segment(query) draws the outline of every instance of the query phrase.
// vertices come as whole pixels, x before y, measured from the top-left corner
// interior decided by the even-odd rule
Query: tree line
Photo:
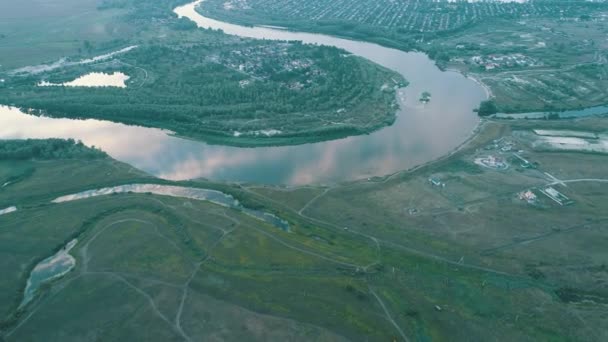
[[[36,159],[40,160],[63,159],[88,159],[86,160],[106,158],[108,156],[99,149],[86,147],[82,142],[71,139],[28,139],[26,140],[0,140],[0,160],[25,160]]]

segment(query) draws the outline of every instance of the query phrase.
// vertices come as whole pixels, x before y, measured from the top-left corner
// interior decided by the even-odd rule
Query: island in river
[[[294,145],[370,133],[395,122],[398,108],[395,90],[408,84],[400,74],[334,47],[305,45],[298,42],[279,42],[244,39],[209,30],[200,30],[186,18],[179,19],[170,11],[166,11],[161,25],[155,21],[136,21],[143,36],[162,30],[162,38],[144,40],[138,36],[123,41],[121,46],[130,46],[104,58],[69,57],[66,62],[39,68],[30,67],[0,71],[0,103],[25,109],[32,114],[55,117],[100,119],[142,126],[166,129],[177,135],[214,144],[250,147],[276,145]],[[121,75],[121,82],[80,85],[77,81],[86,75]],[[128,8],[135,12],[139,9],[138,4],[128,2]],[[133,17],[125,16],[122,20],[132,23]]]
[[[265,41],[301,41],[310,45],[334,46],[351,54],[343,58],[359,56],[398,73],[410,81],[407,87],[398,90],[399,112],[395,124],[373,133],[311,144],[274,147],[244,148],[231,146],[211,145],[203,142],[167,135],[166,131],[99,120],[81,120],[27,116],[14,108],[0,107],[0,125],[4,128],[1,133],[3,138],[39,138],[60,137],[81,140],[88,146],[97,146],[114,158],[162,178],[177,180],[201,178],[226,181],[300,185],[314,183],[338,182],[385,175],[426,163],[450,153],[470,137],[480,121],[473,110],[486,98],[482,88],[470,80],[455,72],[442,72],[424,53],[409,53],[372,44],[327,36],[261,28],[247,28],[211,20],[198,15],[195,3],[175,8],[175,13],[192,21],[209,33],[209,29],[223,31],[229,35],[217,35],[218,39],[227,39],[233,36],[252,38]],[[138,50],[137,46],[132,44],[113,48],[111,57],[122,61],[123,54]],[[65,83],[77,79],[83,73],[67,74],[63,78],[47,79],[49,83]],[[88,56],[83,60],[63,62],[72,66],[93,60],[99,61],[109,55],[105,52],[95,57]],[[430,91],[435,99],[423,107],[419,105],[418,98],[423,91]],[[179,36],[200,43],[201,37],[195,30],[185,30]],[[271,127],[263,133],[274,134],[279,129]],[[341,106],[335,114],[347,115]],[[248,136],[241,135],[236,138],[243,142]],[[167,28],[159,24],[158,30],[164,32]],[[274,141],[280,137],[275,135],[267,139]],[[133,75],[129,75],[129,82],[135,82]],[[145,79],[145,71],[137,69]],[[108,91],[123,89],[107,87]],[[98,70],[110,74],[113,70]],[[252,137],[259,141],[264,137]],[[164,41],[155,34],[155,39]]]

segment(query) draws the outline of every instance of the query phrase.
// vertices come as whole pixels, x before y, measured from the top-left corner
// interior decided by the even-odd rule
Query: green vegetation
[[[159,31],[163,31],[165,26],[175,20],[172,10],[176,6],[184,4],[189,0],[157,0],[153,2],[137,0],[72,0],[52,1],[24,0],[22,1],[1,1],[0,6],[0,73],[25,66],[54,62],[61,58],[75,59],[92,57],[119,49],[133,41],[146,41],[150,39],[158,39]]]
[[[608,97],[606,75],[605,51],[608,46],[605,37],[608,27],[600,13],[592,11],[594,19],[590,21],[581,21],[574,17],[568,17],[558,20],[552,17],[528,18],[521,20],[499,20],[492,22],[482,23],[449,37],[439,39],[431,43],[432,48],[443,51],[450,56],[450,60],[443,65],[448,68],[456,69],[472,76],[488,86],[500,112],[558,111],[603,105],[608,103]]]
[[[418,100],[421,102],[426,103],[430,102],[431,98],[431,93],[427,91],[424,91],[421,95],[420,99]]]
[[[498,111],[496,104],[493,100],[488,100],[481,102],[479,109],[477,111],[478,115],[482,116],[486,116],[494,114],[496,114]]]
[[[0,72],[28,65],[54,61],[65,56],[80,55],[86,56],[111,49],[124,38],[133,36],[137,33],[133,26],[120,19],[126,14],[125,10],[115,9],[101,12],[96,10],[97,0],[75,0],[49,1],[23,0],[25,1],[1,1],[0,6]]]
[[[395,118],[396,107],[394,87],[400,76],[360,58],[346,56],[343,51],[335,48],[288,43],[264,42],[232,38],[216,33],[200,33],[201,41],[195,44],[189,41],[173,43],[145,45],[120,55],[112,62],[82,66],[74,66],[35,75],[17,76],[6,80],[6,87],[0,89],[0,95],[5,103],[25,108],[32,108],[31,112],[60,117],[104,119],[136,125],[166,128],[180,135],[218,143],[250,146],[254,145],[293,144],[367,133],[392,123]],[[42,80],[62,84],[90,71],[109,72],[120,71],[131,76],[127,88],[41,87],[36,85]]]
[[[89,148],[83,145],[82,142],[76,142],[71,139],[65,140],[59,139],[37,140],[28,139],[30,140],[0,140],[0,160],[21,160],[36,159],[40,160],[49,159],[96,159],[105,158],[108,156],[103,152],[93,148]]]
[[[247,146],[298,144],[369,133],[392,123],[396,116],[395,87],[406,84],[401,76],[361,58],[349,56],[343,51],[332,47],[303,45],[296,42],[269,42],[231,37],[218,32],[200,30],[189,20],[176,18],[171,9],[185,1],[165,0],[160,3],[135,0],[105,0],[93,11],[98,15],[121,12],[111,21],[137,30],[137,34],[126,34],[100,42],[83,40],[81,52],[71,54],[68,61],[46,70],[25,69],[0,71],[0,96],[2,103],[28,109],[32,113],[58,117],[102,119],[131,124],[168,129],[179,135],[212,143]],[[118,72],[122,72],[130,77],[127,88],[98,88],[53,86],[47,87],[38,86],[39,82],[64,83],[91,72]],[[139,47],[102,60],[79,65],[81,59],[135,45]]]
[[[241,1],[207,0],[200,9],[205,15],[227,21],[250,25],[262,24],[281,26],[300,31],[318,32],[372,42],[408,51],[413,50],[424,51],[442,68],[456,69],[477,79],[488,86],[499,112],[520,112],[557,111],[608,104],[608,89],[605,51],[608,46],[605,36],[608,28],[604,14],[608,7],[606,2],[571,1],[561,2],[538,0],[524,3],[491,1],[467,2],[402,1],[326,0],[294,1],[255,0]]]
[[[307,187],[292,189],[254,186],[246,187],[200,182],[169,182],[155,179],[109,159],[0,160],[0,181],[10,176],[15,182],[0,189],[0,208],[16,204],[18,211],[0,216],[0,269],[4,276],[0,283],[1,335],[7,341],[39,339],[83,340],[94,330],[98,338],[125,340],[206,340],[218,337],[227,340],[378,340],[456,340],[496,338],[514,340],[606,340],[606,333],[592,327],[605,326],[608,292],[603,282],[606,266],[604,225],[608,220],[606,183],[591,181],[606,176],[605,155],[539,151],[529,136],[533,129],[565,129],[583,132],[606,132],[608,128],[601,118],[574,121],[486,123],[480,134],[463,149],[448,158],[416,170],[388,177],[323,188]],[[290,221],[291,232],[283,231],[237,211],[205,202],[145,194],[120,194],[51,205],[50,201],[58,196],[94,188],[140,182],[213,188],[230,193],[248,206],[262,208]],[[18,309],[26,279],[34,265],[75,238],[79,240],[72,252],[77,261],[75,269],[62,278],[46,284],[28,306]],[[476,157],[499,153],[503,145],[525,150],[525,157],[538,168],[517,168],[518,158],[505,156],[512,167],[500,172],[474,165]],[[547,184],[544,171],[568,182],[568,186],[553,185],[575,202],[563,208],[537,191]],[[539,200],[533,205],[517,198],[527,188],[537,193]],[[41,145],[40,140],[7,144],[3,149]],[[432,176],[447,185],[437,188],[427,180]]]
[[[477,135],[450,156],[416,169],[355,182],[321,187],[280,188],[194,181],[174,182],[155,178],[72,140],[0,140],[0,208],[17,208],[0,216],[0,341],[57,340],[191,341],[223,340],[269,341],[412,340],[608,341],[607,277],[608,169],[605,152],[581,153],[589,141],[599,146],[608,134],[608,122],[603,118],[550,121],[483,121]],[[394,112],[394,74],[333,48],[244,40],[194,28],[188,22],[174,18],[166,12],[182,0],[103,0],[97,10],[111,14],[111,21],[142,29],[125,36],[122,47],[136,42],[140,47],[103,62],[68,66],[40,73],[8,74],[0,89],[3,101],[55,116],[92,117],[172,129],[177,133],[214,142],[251,145],[294,143],[342,135],[327,122],[338,122],[348,134],[367,132],[390,122]],[[524,5],[422,3],[416,11],[410,2],[357,2],[358,8],[342,0],[322,13],[338,10],[373,27],[387,24],[373,19],[376,14],[412,23],[401,34],[416,32],[429,51],[441,51],[444,45],[478,58],[457,60],[451,50],[433,55],[443,67],[463,67],[492,86],[494,98],[479,105],[479,115],[551,104],[558,109],[569,80],[578,85],[569,99],[582,106],[583,81],[601,104],[603,91],[593,88],[604,83],[602,53],[593,61],[562,70],[561,62],[587,58],[595,48],[583,48],[576,59],[569,45],[554,47],[566,52],[539,65],[543,52],[509,52],[510,43],[500,46],[502,56],[490,57],[483,39],[501,40],[505,35],[496,30],[449,39],[450,35],[480,29],[491,18],[505,25],[525,10],[542,25],[552,25],[545,16],[557,14],[551,2],[537,1]],[[55,197],[134,182],[215,189],[231,195],[248,208],[262,209],[290,222],[290,231],[284,231],[237,210],[203,201],[148,194],[125,193],[52,204]],[[65,276],[46,282],[26,306],[20,307],[29,274],[39,262],[58,251],[74,238],[78,241],[71,253],[77,266]],[[131,76],[127,89],[98,88],[36,87],[38,81],[64,82],[91,71],[108,72],[121,71]],[[598,21],[594,14],[583,15],[581,9],[603,8],[604,4],[562,3],[564,33]],[[500,86],[498,81],[507,74],[520,84],[535,69],[554,98],[528,87]],[[293,2],[252,0],[279,14],[289,5],[297,8],[326,1]],[[119,42],[100,38],[83,44],[79,57],[89,56],[104,42],[110,46]],[[563,206],[545,194],[550,186],[573,202]],[[480,159],[503,162],[509,166],[498,170],[476,162]],[[459,10],[461,17],[442,12],[442,6]],[[389,30],[398,30],[406,22],[388,23]],[[509,100],[530,90],[518,105]],[[544,67],[556,68],[551,82]],[[557,130],[547,135],[534,130]],[[72,41],[61,49],[74,49]],[[475,45],[461,42],[478,39]]]

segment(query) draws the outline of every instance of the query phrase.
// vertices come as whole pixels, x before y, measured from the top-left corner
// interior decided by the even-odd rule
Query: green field
[[[98,0],[25,0],[23,1],[1,1],[0,6],[0,72],[28,65],[54,61],[62,57],[88,53],[87,47],[101,47],[112,40],[126,38],[136,34],[133,26],[124,22],[120,19],[127,11],[115,9],[101,12],[97,10]]]
[[[603,119],[552,122],[540,121],[486,122],[478,136],[459,152],[450,157],[411,172],[403,172],[383,178],[322,188],[235,187],[222,184],[190,182],[173,184],[217,189],[234,195],[245,205],[271,212],[290,222],[291,232],[285,232],[234,210],[206,202],[146,194],[111,195],[53,205],[49,201],[58,196],[106,186],[134,183],[165,183],[103,156],[91,162],[57,153],[45,159],[6,160],[0,163],[0,184],[12,178],[13,182],[0,189],[0,208],[16,205],[18,211],[0,216],[1,270],[5,276],[1,284],[2,330],[6,341],[39,340],[138,339],[153,340],[354,340],[460,340],[477,339],[602,341],[608,336],[593,327],[605,326],[607,294],[606,286],[605,228],[607,217],[606,154],[544,151],[536,149],[526,133],[533,129],[570,130],[604,134],[608,129]],[[79,241],[71,253],[76,259],[76,266],[69,274],[42,287],[31,304],[17,310],[28,275],[33,266],[75,237]],[[544,171],[567,183],[551,185],[574,201],[562,207],[538,191],[551,183]],[[473,164],[476,158],[494,154],[504,158],[511,166],[502,172]],[[522,168],[512,153],[499,152],[502,144],[513,144],[534,167]],[[518,194],[531,188],[539,198],[533,205],[519,199]],[[428,181],[431,176],[447,184],[437,188]]]

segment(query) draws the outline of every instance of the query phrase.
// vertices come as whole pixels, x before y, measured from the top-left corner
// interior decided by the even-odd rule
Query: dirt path
[[[274,240],[285,247],[306,254],[314,256],[319,258],[333,263],[351,268],[359,269],[363,269],[368,266],[365,266],[344,262],[337,259],[327,256],[311,251],[291,245],[279,238],[261,229],[251,226],[245,226],[248,228],[255,230],[260,233]]]
[[[371,235],[352,229],[348,229],[347,232],[364,237],[372,241],[380,249],[381,244],[398,249],[420,256],[432,259],[456,266],[484,272],[517,278],[521,278],[521,276],[516,275],[490,268],[463,263],[456,261],[431,253],[398,244],[391,241],[383,240],[375,236]],[[332,223],[309,216],[303,213],[298,212],[266,196],[244,188],[244,190],[253,195],[274,203],[294,213],[311,222],[314,222],[323,226],[332,228],[337,230],[344,231],[344,228]],[[365,270],[378,263],[371,263],[373,264],[363,266],[359,265],[360,269]],[[379,183],[384,183],[388,181],[387,178]],[[329,187],[328,191],[332,189]]]
[[[183,331],[173,324],[158,308],[153,298],[147,293],[141,289],[131,283],[123,277],[114,273],[110,273],[112,275],[145,298],[149,302],[150,306],[156,315],[158,316],[170,326],[173,330],[177,332],[187,341],[191,341],[190,337],[184,334]]]
[[[111,223],[105,226],[92,236],[79,251],[82,261],[81,273],[86,273],[88,270],[88,264],[90,259],[88,256],[88,249],[90,244],[100,235],[106,230],[115,225],[126,222],[132,222],[149,223],[143,220],[135,219],[124,219],[122,220],[118,220]]]
[[[175,319],[175,325],[178,330],[182,335],[187,337],[187,341],[191,340],[190,338],[184,330],[182,326],[181,320],[185,304],[188,296],[190,284],[196,275],[199,271],[202,265],[208,261],[211,257],[211,253],[215,248],[225,237],[236,229],[236,226],[233,230],[229,231],[225,231],[221,237],[210,247],[208,255],[200,262],[196,266],[194,270],[186,282],[182,286],[182,295],[177,313]]]
[[[390,323],[394,326],[401,336],[405,342],[409,342],[409,340],[401,328],[392,317],[390,313],[381,299],[375,291],[370,287],[369,288],[370,293],[374,296],[381,307]]]
[[[301,214],[312,204],[317,200],[326,194],[332,189],[330,188],[326,188],[322,193],[314,197],[305,204],[298,212],[299,215],[303,215]]]
[[[171,329],[179,335],[186,341],[193,341],[182,328],[181,321],[182,315],[185,303],[187,299],[189,286],[192,281],[203,264],[210,259],[211,255],[209,254],[201,261],[193,265],[194,269],[184,284],[176,284],[161,280],[123,272],[101,271],[89,271],[89,262],[91,258],[89,254],[89,246],[93,242],[102,234],[112,227],[125,222],[137,222],[152,226],[154,229],[154,234],[166,240],[181,253],[181,248],[173,241],[162,234],[154,223],[144,220],[133,218],[127,218],[112,222],[104,226],[100,229],[80,248],[79,253],[82,265],[78,274],[61,284],[57,284],[56,290],[49,296],[40,303],[10,331],[4,336],[9,337],[22,326],[48,302],[48,301],[64,291],[72,282],[85,276],[101,275],[111,277],[122,283],[136,292],[147,300],[155,315],[168,324]],[[153,297],[127,279],[131,278],[174,288],[178,288],[183,290],[179,308],[173,321],[168,318],[158,307]],[[229,234],[237,228],[227,231],[219,227],[215,227],[223,232],[222,236],[213,243],[209,250],[209,253]],[[241,223],[237,220],[226,215],[225,218],[237,223],[236,227]]]
[[[608,221],[608,219],[599,219],[578,224],[570,226],[566,228],[561,229],[557,231],[550,231],[546,233],[540,234],[536,236],[511,243],[487,249],[481,251],[480,254],[485,256],[487,255],[491,255],[495,253],[506,249],[510,249],[522,245],[526,245],[549,238],[559,234],[563,234],[582,229],[585,229],[596,224],[602,223]]]

